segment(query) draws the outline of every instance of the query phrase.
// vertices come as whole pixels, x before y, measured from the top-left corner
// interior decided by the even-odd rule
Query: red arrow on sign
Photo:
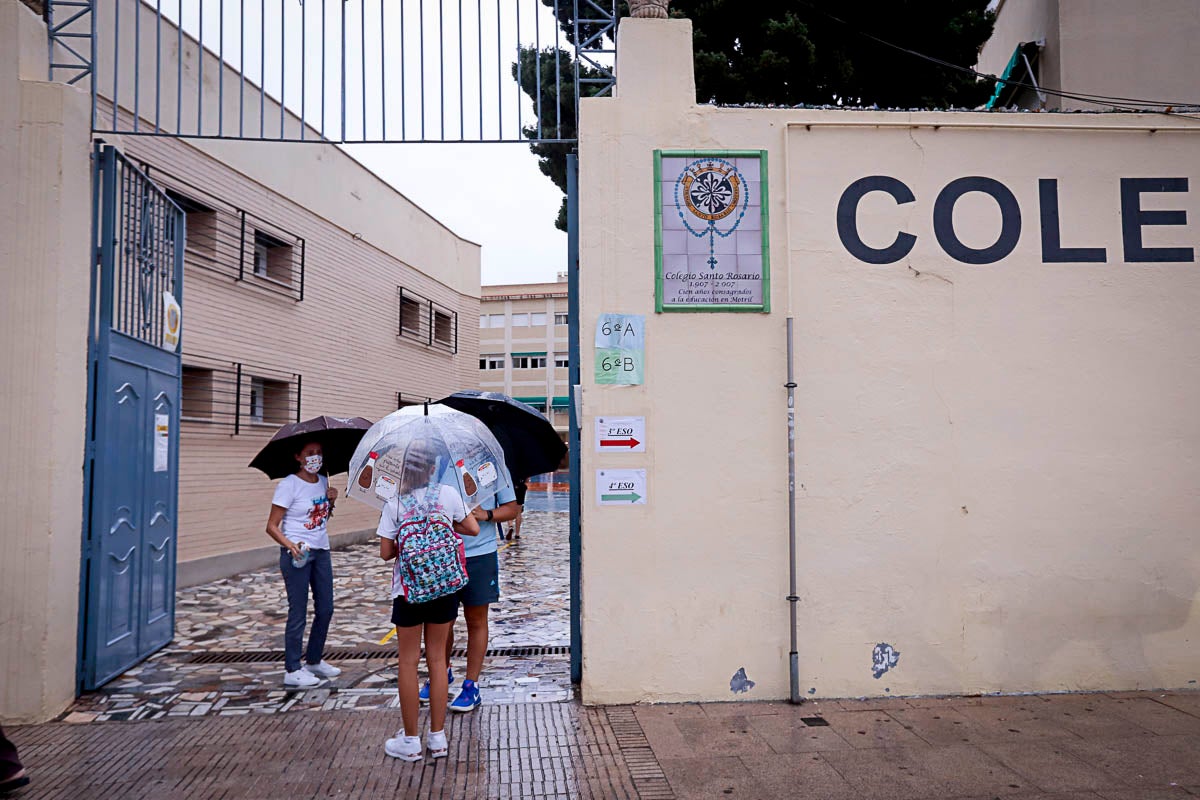
[[[600,443],[601,447],[618,447],[627,446],[631,448],[635,447],[641,443],[635,438],[631,437],[626,439],[601,439]]]

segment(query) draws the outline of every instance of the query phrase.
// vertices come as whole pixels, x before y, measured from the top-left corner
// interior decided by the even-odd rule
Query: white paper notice
[[[623,452],[640,453],[646,451],[645,417],[601,417],[595,419],[595,444],[596,452]]]
[[[646,469],[606,469],[596,471],[597,499],[599,506],[611,506],[646,505]]]
[[[166,472],[169,467],[169,415],[161,414],[156,414],[155,419],[153,472]]]

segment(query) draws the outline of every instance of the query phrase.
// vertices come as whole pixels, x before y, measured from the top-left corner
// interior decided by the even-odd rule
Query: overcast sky
[[[482,282],[486,284],[555,281],[558,272],[566,270],[566,235],[554,227],[562,195],[555,185],[539,171],[536,160],[526,144],[381,144],[345,146],[351,154],[461,236],[482,245]]]
[[[521,139],[521,127],[535,121],[533,102],[520,92],[510,70],[519,44],[569,49],[549,9],[536,0],[254,0],[154,0],[167,20],[182,19],[182,28],[267,92],[333,140],[389,140],[385,143],[341,145],[357,159],[458,234],[482,246],[482,283],[553,281],[566,267],[566,235],[553,227],[563,195],[540,171],[527,143],[394,143],[399,139]]]

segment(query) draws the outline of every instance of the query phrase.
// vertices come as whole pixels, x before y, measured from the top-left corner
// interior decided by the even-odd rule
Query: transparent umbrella
[[[500,444],[484,424],[474,417],[449,409],[434,409],[430,406],[430,412],[405,410],[395,412],[377,422],[366,432],[350,460],[347,495],[378,509],[397,496],[423,490],[431,483],[440,483],[456,488],[469,511],[511,484]]]

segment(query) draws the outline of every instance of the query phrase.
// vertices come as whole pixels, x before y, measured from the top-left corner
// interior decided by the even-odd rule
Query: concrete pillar
[[[90,238],[89,98],[85,90],[47,82],[47,33],[41,19],[19,0],[0,0],[0,187],[0,359],[0,482],[5,488],[5,518],[0,527],[0,722],[41,722],[61,712],[74,699],[83,495],[82,477],[87,393],[86,340],[87,336]]]

